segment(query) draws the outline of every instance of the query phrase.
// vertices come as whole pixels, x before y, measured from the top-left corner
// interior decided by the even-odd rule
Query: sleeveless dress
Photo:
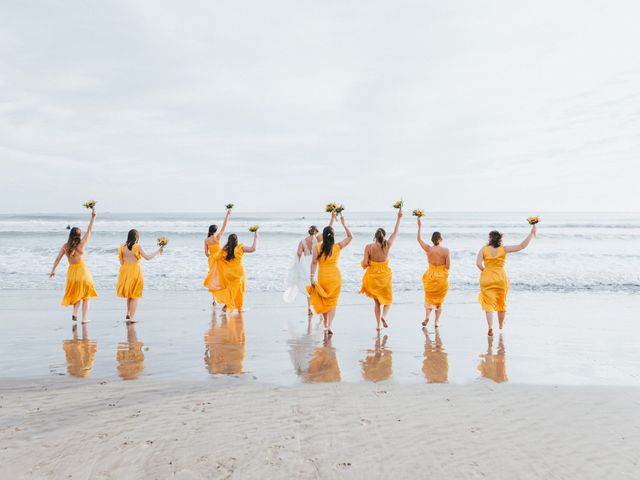
[[[217,301],[225,305],[229,314],[236,310],[242,311],[244,303],[244,299],[246,288],[246,276],[243,261],[243,244],[239,244],[235,247],[234,254],[234,258],[228,262],[226,259],[226,251],[222,248],[215,253],[213,260],[219,273],[217,283],[214,275],[210,284],[210,288],[214,294]]]
[[[480,293],[477,299],[481,305],[483,310],[489,312],[495,311],[502,312],[506,311],[506,299],[509,286],[509,280],[503,267],[506,261],[506,252],[503,246],[499,247],[495,257],[491,255],[490,246],[485,246],[483,250],[484,269],[481,273],[480,278]]]
[[[219,284],[219,280],[214,281],[212,286],[212,279],[217,278],[218,274],[217,264],[215,260],[215,254],[223,248],[219,244],[214,245],[208,245],[208,250],[209,254],[207,258],[209,267],[207,275],[203,283],[206,288],[212,293],[215,299],[215,294],[214,287]]]
[[[428,269],[423,275],[422,279],[426,305],[431,305],[440,308],[445,298],[448,291],[448,281],[449,269],[444,265],[434,265],[429,263]]]
[[[318,259],[318,279],[313,285],[305,287],[310,297],[310,303],[316,313],[321,314],[326,313],[337,307],[339,297],[341,289],[341,274],[338,265],[341,249],[339,244],[333,244],[332,253],[329,257],[323,256]],[[319,254],[321,250],[321,245],[317,245],[317,250]]]
[[[144,279],[140,263],[141,254],[139,244],[134,244],[131,251],[136,256],[136,261],[125,261],[121,264],[116,289],[117,296],[121,298],[129,298],[134,299],[141,298],[144,285]],[[121,261],[124,259],[123,255],[126,245],[124,244],[119,247],[118,257]]]
[[[66,276],[66,281],[65,292],[61,304],[64,306],[70,306],[75,304],[82,300],[86,300],[98,296],[95,289],[92,276],[84,260],[81,260],[77,263],[69,263]]]
[[[308,296],[306,288],[309,284],[309,280],[312,258],[313,249],[318,247],[316,237],[312,235],[312,245],[311,249],[307,246],[306,238],[299,241],[303,248],[302,256],[298,257],[296,252],[294,255],[293,263],[289,270],[285,284],[285,291],[283,294],[283,300],[288,303],[293,302],[300,291],[306,296]]]
[[[361,265],[365,269],[360,294],[364,294],[368,297],[378,301],[382,305],[391,305],[393,297],[392,290],[392,270],[389,268],[388,259],[382,262],[369,261],[369,266]]]

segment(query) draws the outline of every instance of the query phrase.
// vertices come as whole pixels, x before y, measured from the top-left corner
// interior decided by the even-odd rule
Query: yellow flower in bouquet
[[[340,205],[335,208],[335,213],[339,215],[341,215],[345,208],[343,205]]]
[[[393,208],[396,209],[400,209],[404,206],[404,202],[402,199],[397,201],[393,204]]]
[[[164,237],[160,237],[159,239],[158,237],[158,246],[163,247],[165,247],[168,243],[169,242],[168,238]]]
[[[250,233],[251,232],[254,233],[258,231],[259,227],[259,225],[254,225],[249,228]]]
[[[330,203],[326,205],[325,210],[327,213],[331,213],[335,211],[338,207],[339,206],[335,203]]]
[[[423,217],[425,213],[424,212],[422,209],[415,209],[414,211],[413,209],[412,215],[417,217],[419,218]]]
[[[92,209],[95,207],[96,203],[96,201],[95,200],[91,200],[84,203],[83,206],[88,209]]]
[[[234,204],[232,203],[228,203],[230,204],[226,204],[225,207],[227,210],[231,210],[234,206]]]
[[[531,225],[535,225],[539,223],[540,221],[540,217],[536,216],[532,216],[532,217],[527,218],[527,222]]]

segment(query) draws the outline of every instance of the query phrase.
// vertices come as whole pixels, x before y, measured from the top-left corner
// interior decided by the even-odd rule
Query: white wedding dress
[[[285,291],[282,296],[285,302],[290,303],[294,301],[299,292],[308,297],[306,286],[310,285],[310,275],[313,249],[317,247],[317,239],[313,235],[311,249],[309,249],[305,238],[300,243],[302,246],[302,254],[298,259],[297,250],[294,254],[293,263],[289,269],[285,284]]]

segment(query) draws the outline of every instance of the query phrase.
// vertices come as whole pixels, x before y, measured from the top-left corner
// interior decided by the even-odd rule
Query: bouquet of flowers
[[[158,237],[158,246],[163,247],[165,247],[168,243],[169,242],[168,238],[164,237],[160,237],[159,239]]]
[[[402,199],[397,201],[393,204],[393,208],[396,209],[400,209],[404,206],[404,202]]]
[[[325,208],[325,212],[330,213],[334,212],[338,207],[339,206],[335,203],[328,203]]]
[[[249,226],[249,231],[253,233],[257,232],[259,228],[259,225],[254,225],[250,227]]]
[[[89,200],[83,204],[84,207],[88,209],[92,209],[95,207],[96,203],[96,201],[94,200]]]
[[[231,210],[234,206],[234,204],[232,203],[228,203],[230,204],[226,204],[225,207],[227,210]]]
[[[341,215],[345,208],[342,204],[335,208],[335,212],[337,215]]]
[[[527,218],[527,222],[531,225],[537,225],[540,221],[540,217],[536,216],[532,216],[532,217]],[[534,236],[536,236],[535,234],[534,232]]]
[[[422,209],[415,209],[414,211],[413,209],[412,215],[417,217],[419,218],[423,217],[425,213],[424,212]]]

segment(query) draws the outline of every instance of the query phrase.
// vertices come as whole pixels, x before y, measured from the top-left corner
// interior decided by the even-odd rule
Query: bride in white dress
[[[318,241],[322,238],[316,225],[309,226],[308,235],[299,242],[296,253],[294,256],[293,263],[289,270],[285,284],[285,291],[282,296],[285,302],[290,303],[294,301],[300,291],[307,299],[308,313],[311,317],[312,313],[310,307],[308,295],[305,287],[310,284],[309,279],[311,268],[311,264],[313,256],[313,252],[317,247]],[[335,215],[333,212],[330,224],[334,224]]]

